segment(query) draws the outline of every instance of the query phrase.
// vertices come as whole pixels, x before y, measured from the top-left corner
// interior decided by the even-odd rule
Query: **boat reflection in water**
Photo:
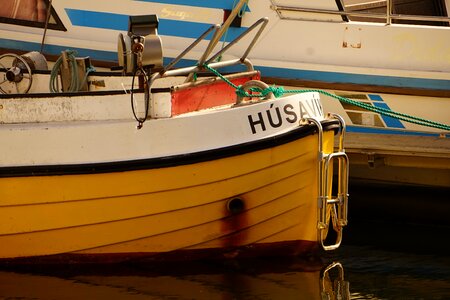
[[[109,266],[101,267],[75,267],[56,270],[54,266],[47,268],[39,267],[40,270],[0,271],[0,299],[11,299],[29,298],[38,299],[191,299],[334,299],[350,299],[349,283],[344,280],[344,271],[341,263],[333,263],[323,268],[322,263],[300,262],[288,263],[277,261],[272,262],[251,260],[242,263],[233,261],[219,266],[212,262],[207,263],[199,262],[167,268],[167,263],[163,266],[137,266],[113,267]]]
[[[322,275],[320,279],[320,288],[322,299],[341,299],[343,300],[350,299],[349,282],[344,280],[344,269],[341,263],[337,262],[333,262],[322,270]],[[336,277],[332,277],[333,271],[338,273]]]

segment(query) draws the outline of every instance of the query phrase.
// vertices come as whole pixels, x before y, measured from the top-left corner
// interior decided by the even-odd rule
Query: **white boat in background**
[[[322,99],[326,111],[333,111],[342,115],[348,126],[346,149],[352,161],[351,178],[388,183],[448,187],[450,183],[450,145],[448,125],[450,121],[450,53],[449,0],[424,1],[420,0],[323,0],[317,1],[295,0],[250,0],[242,7],[238,16],[216,46],[215,51],[227,45],[263,15],[269,18],[267,29],[254,46],[250,56],[255,68],[261,71],[266,82],[281,84],[290,89],[323,89],[332,94],[353,99],[374,107],[388,109],[446,125],[438,128],[411,123],[357,107],[324,95]],[[167,0],[75,1],[61,0],[52,2],[41,0],[28,17],[24,16],[27,1],[6,1],[0,10],[0,46],[5,53],[12,50],[39,51],[57,58],[64,49],[76,50],[79,56],[88,56],[98,65],[110,66],[117,62],[116,41],[119,33],[127,33],[128,16],[152,13],[159,16],[158,32],[164,45],[164,66],[208,27],[226,19],[238,2],[233,0],[212,1],[186,0]],[[196,62],[209,43],[205,41],[178,63],[182,66]],[[237,59],[244,50],[246,42],[231,45],[223,59]],[[43,16],[46,9],[51,12],[48,22]]]

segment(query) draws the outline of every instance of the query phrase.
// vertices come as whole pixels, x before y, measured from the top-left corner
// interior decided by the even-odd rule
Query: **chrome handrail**
[[[215,24],[210,27],[200,36],[191,44],[184,50],[175,58],[162,70],[159,72],[160,76],[164,76],[165,73],[173,68],[173,66],[181,60],[188,53],[197,45],[203,40],[207,37],[206,36],[214,30],[216,35],[220,26],[219,24]]]
[[[263,17],[265,18],[262,18],[257,21],[243,32],[237,37],[222,49],[215,54],[210,58],[208,60],[206,63],[207,64],[211,63],[224,53],[235,44],[239,41],[245,36],[252,31],[258,26],[262,24],[258,31],[255,35],[244,53],[241,58],[243,62],[247,57],[250,52],[266,26],[269,20],[267,17]]]
[[[188,75],[203,70],[203,64],[207,64],[215,69],[242,64],[246,66],[248,71],[254,71],[253,65],[247,57],[257,40],[268,23],[268,18],[261,18],[232,41],[226,46],[210,57],[208,58],[208,54],[213,47],[214,42],[210,41],[206,51],[199,60],[196,65],[172,70],[173,66],[177,63],[184,57],[197,45],[209,35],[214,30],[213,38],[219,36],[222,30],[220,25],[214,25],[209,28],[198,38],[162,70],[158,73],[154,73],[150,78],[149,83],[150,88],[155,79],[171,76]],[[214,61],[250,32],[253,30],[260,25],[261,25],[258,31],[253,38],[241,58],[218,62]]]
[[[176,69],[166,71],[163,73],[154,73],[150,78],[150,86],[155,80],[163,77],[176,76],[187,75],[191,73],[200,72],[198,71],[204,70],[202,66],[195,65],[193,66]],[[247,67],[247,71],[254,71],[253,64],[247,58],[243,61],[240,59],[234,59],[225,61],[216,62],[209,64],[210,67],[216,69],[232,66],[236,65],[243,64]]]

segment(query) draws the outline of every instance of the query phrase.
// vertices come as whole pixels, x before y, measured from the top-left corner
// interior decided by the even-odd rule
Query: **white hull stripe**
[[[169,156],[165,157],[101,163],[90,163],[51,165],[4,167],[0,168],[0,177],[39,176],[85,174],[118,172],[169,167],[191,164],[244,154],[269,148],[285,144],[302,138],[313,133],[317,128],[312,125],[304,125],[283,134],[241,144],[226,147],[187,154]],[[329,120],[321,122],[325,130],[332,130],[337,129],[339,125],[336,120]]]

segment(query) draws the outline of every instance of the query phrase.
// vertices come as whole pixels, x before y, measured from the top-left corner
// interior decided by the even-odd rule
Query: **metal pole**
[[[386,25],[391,25],[391,21],[392,21],[391,17],[392,11],[392,0],[387,0],[387,4],[386,7],[387,5],[386,21]]]
[[[212,50],[217,44],[220,40],[220,39],[229,27],[237,15],[244,5],[244,4],[248,2],[248,0],[240,0],[238,4],[236,6],[231,12],[229,16],[212,40],[210,44],[210,46],[207,52],[205,52],[205,57],[208,57],[212,51]]]
[[[50,17],[51,12],[52,0],[49,0],[48,5],[46,20],[44,30],[43,36],[41,44],[40,52],[41,54],[43,53],[43,49],[46,35],[47,30]]]

